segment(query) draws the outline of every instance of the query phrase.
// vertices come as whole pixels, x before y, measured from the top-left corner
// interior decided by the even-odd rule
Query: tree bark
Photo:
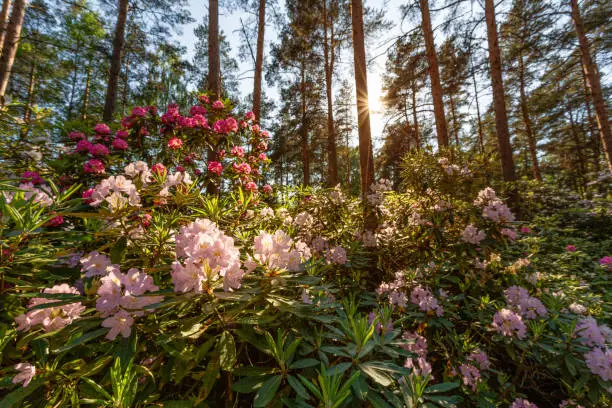
[[[362,0],[351,0],[352,31],[354,54],[354,63],[356,90],[356,99],[358,114],[358,125],[361,183],[361,193],[365,202],[369,187],[374,182],[374,169],[369,110],[368,103],[367,72],[364,38],[363,9]]]
[[[74,67],[73,72],[71,89],[68,107],[67,112],[67,119],[71,119],[74,106],[74,100],[76,93],[77,81],[79,61],[80,43],[77,39],[75,50]]]
[[[2,7],[0,14],[0,50],[2,47],[7,29],[7,22],[10,10],[11,0],[3,0]],[[1,54],[1,49],[0,52]]]
[[[589,46],[579,8],[577,0],[570,0],[572,12],[572,16],[577,34],[582,61],[584,75],[586,78],[588,86],[590,90],[594,106],[599,131],[610,172],[612,172],[612,136],[607,114],[607,109],[601,87],[600,78],[597,67],[591,56]]]
[[[307,186],[310,185],[310,168],[309,145],[306,112],[306,94],[305,71],[305,66],[303,61],[301,67],[301,80],[300,84],[301,104],[301,125],[300,129],[301,137],[303,169],[303,184]]]
[[[593,167],[596,174],[599,174],[601,169],[600,166],[600,156],[601,152],[600,147],[600,141],[596,134],[594,130],[595,126],[593,120],[589,90],[587,83],[586,76],[583,75],[583,86],[585,98],[585,105],[587,116],[588,129],[589,133],[590,140],[589,144],[591,147],[593,158]]]
[[[209,0],[209,21],[208,44],[208,69],[207,88],[215,97],[220,98],[221,96],[220,59],[219,28],[219,0]]]
[[[82,120],[86,120],[89,101],[91,81],[92,65],[92,59],[94,59],[90,57],[90,60],[88,65],[86,81],[83,100],[82,119]]]
[[[516,175],[509,133],[504,91],[502,77],[500,49],[499,49],[497,28],[495,18],[494,0],[485,0],[485,14],[486,20],[489,51],[489,58],[491,74],[491,79],[493,91],[493,102],[495,114],[496,130],[502,169],[503,181],[512,181],[516,180]]]
[[[125,115],[128,102],[129,82],[130,55],[129,53],[126,53],[125,58],[125,64],[124,83],[122,95],[122,115]]]
[[[35,92],[36,74],[36,63],[32,62],[29,74],[28,93],[26,99],[26,104],[24,108],[24,112],[23,119],[25,127],[21,129],[20,136],[22,140],[26,138],[29,132],[29,124],[31,117],[31,108],[34,103]]]
[[[115,28],[113,43],[113,48],[110,67],[108,83],[106,93],[103,114],[103,121],[110,122],[115,111],[116,104],[118,83],[121,67],[122,54],[125,41],[125,34],[129,0],[118,0],[118,9],[117,22]]]
[[[456,116],[454,99],[451,93],[449,93],[449,100],[451,111],[451,115],[453,122],[452,130],[452,134],[454,134],[455,142],[458,149],[460,149],[460,143],[458,135],[458,126]]]
[[[575,144],[575,147],[578,158],[578,164],[579,176],[581,183],[582,191],[586,190],[585,163],[586,163],[583,150],[583,142],[580,138],[576,130],[575,122],[573,116],[573,111],[570,103],[566,103],[567,111],[569,116],[570,124],[570,133]]]
[[[266,0],[259,0],[258,21],[258,27],[256,55],[254,78],[253,105],[253,112],[257,121],[261,122],[262,86],[262,76],[263,68],[264,50],[265,20]]]
[[[429,74],[431,83],[437,138],[439,147],[448,146],[449,142],[447,126],[445,117],[444,108],[437,56],[436,53],[430,14],[428,0],[419,0],[422,17],[422,25],[426,48],[426,52],[428,63]]]
[[[4,98],[11,72],[17,50],[24,18],[26,6],[26,0],[15,0],[13,6],[9,22],[8,23],[5,36],[2,45],[2,54],[0,57],[0,101],[4,106]]]
[[[323,0],[323,20],[324,42],[325,73],[327,106],[327,138],[328,143],[327,150],[328,162],[327,183],[328,187],[333,187],[337,185],[338,181],[338,172],[336,138],[333,113],[333,104],[332,87],[335,53],[334,46],[333,16],[328,16],[327,9],[327,0]],[[330,36],[328,36],[328,25],[330,28]]]
[[[529,115],[529,111],[527,102],[524,66],[524,62],[522,52],[519,52],[518,58],[519,66],[519,80],[520,104],[523,121],[525,126],[529,149],[533,176],[537,181],[542,181],[542,178],[537,155],[537,147],[536,137],[533,131],[533,127],[531,119]]]

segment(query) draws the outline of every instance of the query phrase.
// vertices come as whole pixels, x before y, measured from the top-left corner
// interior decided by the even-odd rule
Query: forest
[[[2,0],[0,15],[0,407],[127,407],[452,408],[602,408],[612,406],[612,136],[610,125],[612,58],[612,2],[599,0],[79,0]]]

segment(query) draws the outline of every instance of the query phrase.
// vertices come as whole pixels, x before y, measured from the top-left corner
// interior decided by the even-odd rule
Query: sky
[[[384,68],[386,57],[386,48],[392,43],[393,39],[402,33],[399,19],[400,15],[399,10],[400,5],[405,3],[405,0],[366,1],[365,6],[380,7],[386,9],[386,19],[390,21],[390,29],[385,30],[374,38],[369,39],[365,47],[369,65],[368,76],[368,86],[372,133],[375,148],[382,144],[382,136],[385,124],[380,101],[382,83],[381,76]],[[231,11],[221,7],[219,20],[221,28],[225,33],[232,47],[232,54],[239,63],[239,77],[245,77],[240,82],[240,88],[241,96],[244,97],[253,91],[252,71],[253,67],[251,60],[241,61],[238,55],[240,42],[239,31],[241,27],[240,19],[246,20],[249,16],[246,12]],[[190,10],[195,22],[184,27],[177,39],[188,49],[189,59],[193,55],[195,39],[193,29],[205,19],[208,13],[206,0],[190,0]],[[277,40],[277,30],[269,23],[266,27],[265,39],[266,49],[265,55],[269,55],[269,45]],[[352,57],[343,55],[339,71],[347,72],[350,77],[352,73]],[[273,98],[278,99],[278,91],[269,88],[265,91]],[[357,139],[355,134],[351,143],[356,146]],[[380,55],[381,55],[372,60],[371,55]],[[340,78],[335,79],[336,84],[340,84]],[[358,116],[354,107],[354,118]],[[280,0],[281,8],[284,1]],[[403,28],[407,29],[405,23]]]

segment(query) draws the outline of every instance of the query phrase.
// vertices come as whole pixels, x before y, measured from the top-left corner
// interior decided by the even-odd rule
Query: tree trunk
[[[610,172],[612,172],[612,136],[607,114],[607,110],[601,87],[598,69],[591,56],[588,41],[584,29],[583,23],[578,6],[577,0],[571,0],[572,16],[578,38],[584,74],[591,92],[593,102],[599,131]]]
[[[414,79],[411,84],[412,108],[412,116],[414,124],[415,140],[417,150],[421,148],[421,141],[419,124],[417,115],[417,111],[416,94],[417,94],[416,85]]]
[[[473,82],[474,91],[476,107],[477,116],[478,132],[478,140],[481,154],[484,154],[484,137],[479,104],[477,85],[475,71],[472,60],[470,55],[471,74]]]
[[[460,148],[460,143],[458,135],[458,126],[456,116],[454,100],[452,94],[449,93],[449,99],[451,111],[451,116],[453,121],[452,132],[454,135],[456,145],[459,150]]]
[[[20,135],[22,140],[26,138],[29,132],[29,127],[31,116],[31,108],[34,103],[35,92],[36,72],[36,63],[33,61],[30,70],[29,77],[28,92],[26,100],[26,104],[24,108],[24,114],[23,119],[25,127],[21,129]]]
[[[76,93],[77,81],[79,62],[80,44],[78,40],[77,40],[75,52],[74,65],[72,80],[71,89],[68,107],[67,112],[67,119],[71,119],[74,106],[74,100]]]
[[[88,65],[86,81],[83,101],[82,118],[82,120],[86,120],[90,94],[91,79],[92,67],[92,58],[91,57]]]
[[[253,103],[253,112],[257,121],[261,123],[261,119],[262,89],[262,74],[263,70],[264,48],[265,24],[265,20],[266,0],[259,0],[258,21],[258,26],[257,43],[255,67],[254,80]]]
[[[485,0],[485,13],[487,28],[487,32],[489,51],[489,58],[491,74],[491,79],[493,91],[493,102],[494,106],[497,138],[502,168],[503,181],[512,181],[516,180],[516,175],[509,133],[504,91],[502,77],[501,64],[501,60],[495,16],[494,0]]]
[[[437,138],[439,147],[448,146],[449,142],[447,126],[445,117],[441,83],[440,82],[439,70],[430,15],[428,0],[419,0],[422,17],[422,25],[426,48],[426,53],[428,61],[428,66],[431,83]]]
[[[220,98],[221,94],[220,63],[219,25],[219,0],[209,0],[209,21],[208,44],[208,67],[209,69],[207,81],[207,88],[215,97]]]
[[[523,57],[520,51],[518,56],[519,68],[519,80],[520,104],[523,121],[525,126],[531,160],[533,177],[538,181],[542,181],[541,171],[540,171],[536,148],[537,144],[535,135],[533,131],[533,127],[528,108],[525,88],[526,86],[525,81],[524,62]]]
[[[117,91],[119,78],[121,67],[122,54],[125,41],[125,34],[129,0],[118,0],[118,13],[113,42],[113,47],[107,88],[103,113],[103,119],[106,123],[111,121],[116,107]]]
[[[3,44],[7,28],[7,22],[10,10],[11,0],[3,0],[2,7],[0,14],[0,50]],[[1,54],[1,49],[0,52]]]
[[[328,187],[334,187],[338,183],[338,179],[336,138],[333,113],[332,79],[333,75],[335,54],[334,53],[334,44],[333,17],[328,16],[327,9],[327,0],[323,0],[323,20],[324,42],[325,73],[327,106],[327,131],[328,147],[327,145],[328,164],[327,183]],[[332,31],[328,38],[328,24]]]
[[[585,163],[585,159],[583,149],[583,142],[580,138],[576,130],[575,122],[573,116],[573,111],[570,103],[566,103],[567,111],[569,116],[570,124],[570,133],[575,144],[575,147],[578,158],[578,164],[579,176],[581,183],[582,191],[586,190]]]
[[[368,103],[367,72],[364,38],[363,9],[362,0],[351,0],[352,27],[352,31],[354,54],[354,61],[356,92],[356,98],[358,114],[358,125],[361,183],[361,193],[364,200],[365,200],[368,190],[374,179],[374,169],[369,110]]]
[[[0,57],[0,101],[4,106],[4,98],[18,46],[26,7],[26,0],[15,0],[13,6],[9,22],[7,26],[6,33],[2,46],[2,54]]]
[[[301,125],[300,129],[301,137],[303,169],[303,184],[307,186],[310,185],[310,168],[309,145],[306,112],[306,96],[305,69],[304,62],[301,63],[301,80],[300,84],[301,104]]]

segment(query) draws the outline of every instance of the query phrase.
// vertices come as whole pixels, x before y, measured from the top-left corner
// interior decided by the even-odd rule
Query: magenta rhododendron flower
[[[144,108],[139,106],[134,106],[131,111],[131,115],[137,117],[145,117],[147,113],[147,109]]]
[[[103,162],[97,159],[91,159],[85,163],[83,168],[85,173],[96,174],[104,174],[105,172],[105,168]]]
[[[576,246],[569,244],[571,245],[567,245],[566,248],[565,248],[567,252],[575,252],[577,250]]]
[[[520,228],[520,232],[524,234],[528,234],[532,232],[532,230],[528,227],[524,226]]]
[[[247,163],[246,162],[244,163],[239,163],[241,164],[234,163],[232,166],[235,172],[237,173],[241,173],[246,175],[250,174],[252,170],[251,166]]]
[[[224,107],[224,105],[222,101],[220,100],[216,100],[212,105],[213,109],[223,109]]]
[[[12,378],[12,383],[15,384],[23,383],[23,387],[27,387],[36,373],[36,369],[34,365],[27,363],[20,363],[14,366],[15,371],[16,370],[20,372]]]
[[[111,131],[108,125],[101,123],[94,126],[94,132],[99,135],[110,135]]]
[[[95,190],[92,188],[85,190],[82,194],[82,198],[86,204],[89,204],[94,200],[91,198]]]
[[[238,157],[244,157],[244,150],[242,147],[238,146],[234,146],[231,151],[231,154]]]
[[[22,183],[31,183],[34,185],[43,184],[44,180],[42,178],[37,172],[33,171],[25,171],[22,176]]]
[[[118,138],[122,139],[126,139],[129,137],[129,133],[125,130],[121,129],[123,130],[118,130],[115,135]]]
[[[254,192],[258,190],[257,184],[251,181],[247,183],[246,182],[245,188],[247,191]]]
[[[167,170],[165,166],[161,163],[157,163],[151,167],[151,172],[161,177],[162,176],[164,176],[167,172]]]
[[[64,220],[63,216],[59,215],[57,215],[49,220],[45,225],[45,226],[50,227],[57,227],[61,226],[64,222]]]
[[[612,267],[612,257],[610,256],[603,256],[599,261],[599,262],[601,266],[605,266],[609,268]]]
[[[110,153],[108,149],[105,145],[99,144],[93,144],[89,149],[89,153],[97,157],[102,157],[106,156]]]
[[[76,147],[76,151],[80,153],[85,152],[89,152],[89,151],[92,146],[91,142],[85,139],[80,139],[77,143]]]
[[[245,115],[245,119],[251,121],[255,120],[256,119],[255,115],[252,111],[248,111]]]
[[[75,141],[85,139],[85,135],[81,132],[78,131],[74,131],[69,133],[69,139]]]
[[[213,173],[218,175],[222,175],[221,174],[223,170],[223,167],[221,163],[216,161],[210,161],[207,166],[208,172]]]
[[[114,139],[112,143],[112,147],[116,150],[126,150],[128,149],[128,145],[126,141],[118,137]]]
[[[262,189],[265,194],[271,194],[273,192],[273,188],[268,184],[265,184]]]
[[[167,146],[171,149],[176,150],[181,148],[183,144],[183,141],[180,139],[176,137],[172,137],[168,142]]]

